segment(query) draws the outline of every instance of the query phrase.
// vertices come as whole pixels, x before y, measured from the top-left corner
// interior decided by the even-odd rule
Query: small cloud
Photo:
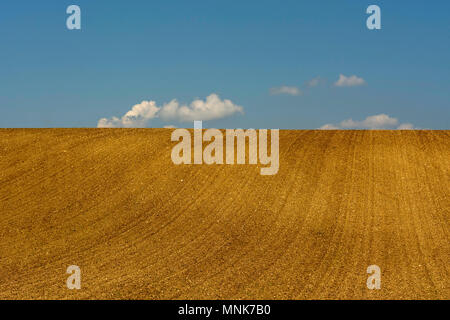
[[[316,77],[310,80],[306,83],[307,87],[311,88],[314,87],[315,87],[319,85],[321,81],[320,77]]]
[[[389,116],[385,114],[380,114],[367,117],[364,121],[354,121],[351,119],[345,120],[341,122],[340,126],[344,128],[350,128],[348,129],[356,128],[379,129],[390,127],[394,126],[398,124],[398,120]]]
[[[166,125],[162,128],[171,129],[178,128],[176,126],[172,125]]]
[[[354,121],[353,119],[349,119],[345,120],[338,124],[326,124],[318,129],[325,130],[348,129],[358,129],[381,130],[391,130],[395,129],[402,130],[410,130],[415,129],[413,125],[409,123],[399,124],[398,120],[385,114],[380,114],[376,115],[370,116],[361,121]]]
[[[97,127],[100,128],[114,128],[123,127],[127,128],[134,127],[144,127],[150,119],[157,117],[157,114],[160,109],[161,108],[157,107],[155,101],[143,101],[139,104],[134,105],[122,118],[114,117],[109,119],[105,118],[99,119]]]
[[[98,121],[97,127],[101,128],[134,127],[143,127],[147,126],[150,120],[158,117],[165,121],[174,121],[185,122],[197,120],[211,120],[218,119],[230,116],[236,113],[243,113],[243,108],[235,104],[227,99],[221,100],[218,95],[213,93],[206,97],[205,101],[198,99],[194,100],[188,105],[180,105],[176,99],[175,99],[159,108],[154,101],[144,101],[139,104],[133,106],[131,110],[121,117],[103,118]]]
[[[286,95],[298,96],[302,94],[302,92],[299,88],[291,86],[283,86],[279,87],[275,87],[270,89],[270,94],[273,95],[288,94]]]
[[[340,129],[339,127],[332,124],[326,124],[321,127],[317,129],[321,130],[336,130]]]
[[[399,130],[413,130],[418,128],[414,128],[413,124],[409,123],[403,123],[405,124],[401,124],[396,128]]]
[[[366,81],[362,78],[358,77],[355,75],[353,75],[348,77],[344,76],[346,75],[340,74],[339,79],[333,84],[337,87],[349,87],[360,86],[366,84]]]
[[[227,99],[221,100],[217,94],[210,94],[205,101],[197,99],[191,102],[190,105],[181,105],[175,99],[164,105],[160,110],[159,115],[162,120],[168,121],[173,120],[181,122],[187,122],[197,120],[211,120],[218,119],[230,116],[236,113],[243,113],[243,108],[235,104],[231,101]]]

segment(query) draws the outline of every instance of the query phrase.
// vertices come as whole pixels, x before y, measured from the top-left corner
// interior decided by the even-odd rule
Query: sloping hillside
[[[446,131],[280,131],[280,167],[277,176],[262,176],[257,165],[174,165],[171,160],[171,149],[176,143],[170,141],[170,129],[1,129],[0,135],[0,299],[133,298],[150,299],[319,299],[450,298],[449,272],[450,244],[450,133]],[[82,290],[68,290],[66,269],[70,264],[81,267]],[[382,290],[368,290],[366,268],[374,264],[381,267]]]

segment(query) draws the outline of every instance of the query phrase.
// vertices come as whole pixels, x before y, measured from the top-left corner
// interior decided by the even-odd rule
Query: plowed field
[[[450,299],[450,220],[450,131],[280,131],[280,170],[275,176],[261,176],[259,165],[174,165],[171,160],[171,149],[176,143],[170,141],[170,129],[0,129],[0,299],[269,299]],[[366,288],[367,267],[374,264],[381,268],[381,290],[370,290]],[[81,290],[68,290],[66,269],[70,264],[81,267]]]

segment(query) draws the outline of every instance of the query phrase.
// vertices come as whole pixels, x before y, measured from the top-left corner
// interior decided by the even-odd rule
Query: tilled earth
[[[450,203],[450,131],[280,131],[280,170],[275,176],[261,176],[259,165],[173,165],[170,151],[177,142],[171,142],[169,129],[0,129],[0,299],[450,299],[449,263],[450,259],[449,231]],[[366,285],[368,265],[378,265],[381,269],[381,290],[369,290]],[[74,264],[81,268],[81,290],[68,290],[66,268]]]

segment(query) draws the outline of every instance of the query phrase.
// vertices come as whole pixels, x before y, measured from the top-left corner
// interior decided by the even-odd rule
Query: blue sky
[[[241,107],[243,111],[205,121],[204,127],[232,128],[237,127],[296,129],[311,129],[330,124],[342,127],[342,120],[353,119],[353,128],[363,127],[366,117],[383,114],[398,120],[398,124],[408,123],[417,128],[450,129],[450,2],[445,0],[427,1],[364,1],[360,0],[278,1],[218,1],[84,1],[28,1],[16,0],[0,3],[0,127],[96,127],[100,118],[121,117],[135,105],[145,101],[154,101],[159,108],[173,99],[187,105],[195,99],[204,99],[213,93]],[[67,30],[66,25],[66,8],[73,3],[81,7],[82,30]],[[371,3],[381,7],[382,30],[367,30],[366,25],[366,9]],[[174,117],[164,120],[159,115],[146,122],[147,127],[161,127],[168,124],[189,127],[193,124]],[[335,86],[340,74],[347,77],[354,76],[365,81],[361,86]],[[303,94],[272,94],[282,86],[296,87]],[[320,77],[319,85],[308,87],[307,81]]]

